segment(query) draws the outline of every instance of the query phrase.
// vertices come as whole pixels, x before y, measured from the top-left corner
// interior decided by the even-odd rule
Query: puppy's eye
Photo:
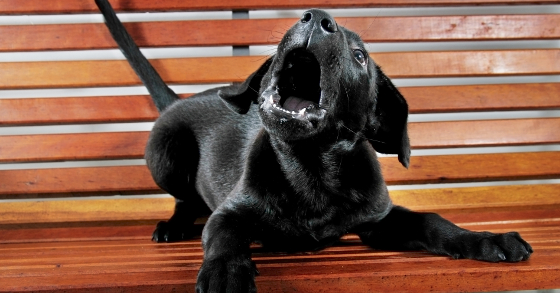
[[[367,63],[367,59],[363,51],[357,49],[353,51],[354,58],[362,65],[366,65]]]

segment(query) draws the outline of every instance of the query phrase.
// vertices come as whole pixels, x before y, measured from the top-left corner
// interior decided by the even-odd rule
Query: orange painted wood
[[[0,136],[0,162],[34,162],[80,160],[136,159],[143,158],[149,132],[117,132],[95,133],[31,135]],[[467,147],[527,145],[560,143],[560,118],[539,119],[489,120],[409,123],[409,132],[412,149]]]
[[[107,133],[99,133],[32,135],[0,136],[0,162],[6,161],[15,162],[44,161],[85,160],[100,159],[134,159],[143,158],[145,146],[150,132],[109,132]]]
[[[411,144],[415,149],[487,146],[522,145],[539,144],[547,144],[560,143],[560,118],[549,118],[547,119],[527,119],[493,120],[460,121],[436,122],[408,123],[409,135]]]
[[[486,76],[531,75],[560,74],[560,50],[555,49],[541,50],[464,51],[450,52],[397,52],[371,54],[377,63],[381,65],[387,74],[392,78],[425,77]],[[141,83],[126,61],[111,61],[22,62],[0,63],[0,89],[31,88],[40,88],[135,85]],[[157,59],[151,61],[164,80],[170,84],[181,83],[217,83],[242,81],[259,67],[266,58],[262,56],[249,56],[247,57],[224,57],[168,59]]]
[[[139,0],[132,1],[112,0],[111,3],[117,11],[166,11],[189,10],[243,10],[266,9],[303,9],[311,7],[326,8],[371,7],[396,7],[419,6],[454,6],[487,5],[546,4],[560,3],[556,0],[447,0],[443,1],[425,0],[377,0],[373,1],[361,0],[336,0],[330,1],[310,0],[304,1],[290,0],[278,2],[262,0],[240,1],[235,2],[224,0],[190,1],[174,0],[159,1]],[[14,14],[18,13],[33,14],[66,13],[89,13],[99,11],[93,2],[85,0],[50,0],[47,6],[40,0],[0,0],[0,14]]]
[[[538,152],[534,153],[515,153],[460,155],[426,156],[415,156],[411,158],[409,169],[403,168],[395,157],[380,158],[384,179],[389,185],[398,184],[450,183],[454,182],[487,181],[533,179],[560,178],[560,168],[557,163],[560,158],[560,152]]]
[[[423,87],[403,87],[399,88],[400,92],[404,95],[409,105],[409,109],[410,113],[436,113],[440,112],[483,111],[525,110],[546,109],[556,109],[560,108],[560,83],[544,83],[540,84],[507,84],[485,85],[449,86]]]
[[[490,40],[553,39],[560,38],[560,16],[551,14],[549,15],[508,15],[462,16],[410,17],[369,17],[339,18],[335,19],[339,24],[359,33],[364,42],[438,41]],[[227,46],[270,45],[278,43],[286,30],[298,21],[298,19],[251,19],[249,20],[217,20],[129,23],[124,24],[140,47],[176,46]],[[116,48],[116,45],[104,24],[59,24],[55,25],[21,25],[0,27],[0,38],[10,38],[10,42],[0,44],[0,51],[68,50],[79,49],[95,49]]]
[[[110,194],[131,193],[160,192],[160,190],[154,182],[146,166],[120,166],[116,167],[65,168],[57,169],[38,169],[16,170],[6,170],[0,171],[0,195],[4,197],[17,194],[38,195],[61,194],[67,195],[78,194]]]
[[[88,123],[154,121],[159,115],[149,96],[84,97],[74,98],[0,99],[0,125],[70,124],[83,124]],[[432,87],[404,87],[400,88],[401,93],[407,98],[410,113],[427,113],[469,111],[529,110],[544,109],[560,109],[560,83],[546,83],[544,84],[515,84],[493,85],[442,86]],[[183,99],[192,94],[182,94]]]
[[[397,159],[392,157],[380,158],[384,178],[389,185],[402,184],[444,183],[478,181],[537,179],[560,178],[560,169],[556,163],[560,158],[560,152],[541,152],[537,153],[519,153],[435,156],[420,156],[412,157],[410,166],[408,170],[401,166]],[[159,188],[154,183],[149,172],[145,166],[124,166],[116,167],[74,168],[26,170],[8,170],[0,171],[0,196],[4,197],[33,196],[47,196],[53,194],[67,195],[72,194],[106,193],[114,194],[127,193],[158,192]]]

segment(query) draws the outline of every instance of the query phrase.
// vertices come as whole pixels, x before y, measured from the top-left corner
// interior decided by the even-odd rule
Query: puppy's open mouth
[[[284,64],[278,83],[278,92],[280,97],[280,101],[275,101],[274,106],[289,113],[298,113],[308,108],[319,107],[321,95],[320,81],[321,75],[319,63],[312,54],[302,49],[296,49],[288,54],[285,59]]]
[[[295,49],[287,54],[278,75],[275,88],[265,95],[266,107],[272,113],[279,117],[288,118],[292,118],[308,120],[316,112],[321,111],[325,111],[320,108],[322,91],[320,86],[321,78],[321,68],[319,63],[313,54],[303,49]]]

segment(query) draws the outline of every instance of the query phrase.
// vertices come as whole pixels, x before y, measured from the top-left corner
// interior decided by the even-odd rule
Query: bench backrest
[[[556,4],[560,1],[515,1],[529,6],[488,7],[475,5],[503,5],[511,1],[445,1],[446,8],[440,8],[440,1],[339,1],[329,1],[328,8],[390,7],[384,10],[339,10],[339,14],[359,14],[355,17],[335,17],[340,24],[358,32],[366,42],[372,43],[372,56],[401,89],[410,106],[410,133],[413,152],[410,169],[404,169],[394,157],[381,157],[383,173],[396,201],[421,210],[457,210],[467,205],[476,207],[560,204],[553,185],[560,176],[560,117],[560,48],[560,18],[558,6],[538,6],[544,4]],[[142,158],[150,127],[158,114],[128,63],[115,55],[115,45],[99,15],[83,15],[53,24],[22,24],[29,20],[10,18],[11,14],[85,14],[97,12],[93,1],[53,0],[48,5],[38,0],[0,1],[0,15],[9,24],[0,26],[0,155],[0,225],[165,219],[171,214],[173,203],[153,182]],[[166,57],[151,60],[164,79],[185,97],[215,84],[241,81],[258,67],[274,51],[273,47],[287,28],[295,22],[300,13],[279,12],[290,17],[253,19],[255,10],[324,7],[323,1],[241,1],[237,4],[216,0],[194,1],[112,1],[118,12],[166,12],[162,18],[197,18],[193,20],[147,21],[126,23],[127,28],[141,47],[156,48],[147,55]],[[485,182],[499,182],[479,187],[479,193],[462,191],[454,185],[438,185],[436,189],[425,190],[426,184]],[[212,19],[214,14],[179,14],[175,11],[233,10],[235,15],[249,19]],[[546,179],[542,185],[501,186],[503,181]],[[209,56],[230,53],[259,52],[259,56]],[[63,199],[58,201],[36,201],[40,198]],[[161,52],[157,48],[180,47]],[[143,19],[152,19],[144,15],[131,15]],[[42,20],[32,15],[29,22]],[[92,17],[94,23],[80,23]],[[82,196],[96,196],[85,201]],[[140,195],[118,197],[113,195]]]

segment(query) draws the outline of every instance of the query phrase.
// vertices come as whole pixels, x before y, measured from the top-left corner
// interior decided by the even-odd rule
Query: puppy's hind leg
[[[146,150],[146,161],[154,180],[161,188],[175,197],[176,203],[174,213],[169,220],[159,222],[151,238],[156,242],[170,242],[179,241],[190,238],[194,235],[194,222],[197,218],[210,213],[209,209],[199,195],[195,188],[195,181],[198,163],[198,147],[195,139],[190,130],[176,123],[157,123],[152,132]]]

